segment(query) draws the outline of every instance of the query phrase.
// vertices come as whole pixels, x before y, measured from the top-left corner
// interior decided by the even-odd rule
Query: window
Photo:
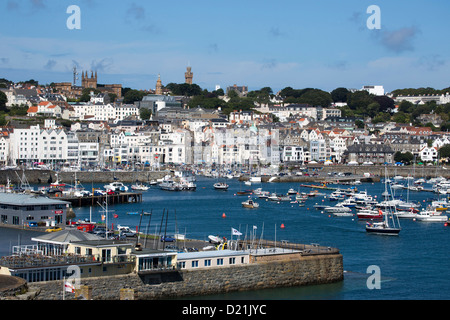
[[[217,265],[223,265],[223,258],[219,258],[218,260],[217,258]]]
[[[194,260],[194,262],[193,260],[191,264],[192,268],[197,268],[198,266],[198,260]]]
[[[229,258],[229,264],[235,264],[235,258],[233,257],[234,258]]]
[[[210,259],[206,259],[205,261],[204,259],[204,266],[207,267],[211,266],[211,260]]]

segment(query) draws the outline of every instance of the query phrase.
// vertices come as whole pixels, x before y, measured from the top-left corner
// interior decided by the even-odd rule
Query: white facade
[[[117,122],[125,119],[130,116],[135,116],[139,117],[139,110],[136,106],[132,105],[128,105],[116,106],[112,104],[96,104],[89,103],[85,104],[77,104],[72,106],[74,109],[74,118],[79,120],[96,121],[112,121]]]
[[[285,162],[298,162],[303,163],[305,160],[304,150],[303,147],[297,146],[284,146],[283,148],[282,161]]]
[[[369,92],[369,93],[377,96],[381,96],[385,95],[384,87],[379,85],[365,85],[367,86],[363,86],[361,90],[362,91],[364,90]]]
[[[419,156],[424,162],[429,161],[437,161],[438,159],[438,151],[436,147],[430,147],[424,146],[419,152]]]

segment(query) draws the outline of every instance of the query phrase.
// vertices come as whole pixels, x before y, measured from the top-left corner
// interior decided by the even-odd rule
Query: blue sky
[[[295,88],[312,87],[330,91],[337,87],[360,88],[364,85],[384,85],[387,91],[399,88],[430,86],[439,89],[449,87],[450,61],[450,44],[448,40],[450,2],[439,0],[422,1],[410,0],[344,0],[340,1],[330,0],[307,1],[299,0],[261,1],[247,0],[210,1],[198,0],[187,1],[93,0],[2,0],[0,4],[0,76],[15,81],[35,79],[42,83],[72,81],[72,69],[75,64],[81,70],[97,70],[100,83],[121,83],[125,87],[140,89],[154,88],[159,73],[164,84],[184,82],[184,73],[188,64],[193,68],[195,84],[212,91],[214,86],[247,85],[251,91],[269,85],[275,92],[287,86]],[[381,30],[369,30],[365,23],[371,15],[366,12],[369,5],[379,5],[381,12]],[[69,30],[65,23],[70,16],[66,11],[71,4],[81,8],[81,30]]]

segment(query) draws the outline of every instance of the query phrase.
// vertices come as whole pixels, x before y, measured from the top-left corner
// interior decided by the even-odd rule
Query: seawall
[[[137,180],[144,183],[164,177],[164,176],[170,172],[164,171],[85,171],[81,171],[76,173],[77,180],[88,188],[90,183],[109,183],[114,181],[114,178],[121,182],[128,183],[132,183]],[[50,177],[54,183],[58,177],[60,182],[73,185],[75,177],[75,172],[56,172],[49,170],[25,170],[24,174],[27,180],[31,184],[41,184],[48,185]],[[0,170],[0,184],[6,184],[8,177],[13,184],[19,185],[20,181],[19,176],[21,179],[24,171],[18,170]]]
[[[257,290],[269,288],[313,285],[339,282],[343,280],[343,258],[341,254],[331,254],[304,256],[298,254],[286,255],[280,260],[274,260],[269,259],[246,265],[223,268],[217,268],[199,269],[194,271],[178,270],[166,272],[142,274],[132,274],[119,276],[82,279],[80,285],[91,288],[91,299],[96,300],[119,300],[124,289],[132,289],[133,299],[142,300],[177,298],[203,295],[218,294],[235,291]],[[30,290],[41,290],[36,300],[55,300],[62,298],[62,281],[57,281],[34,283],[29,284]]]

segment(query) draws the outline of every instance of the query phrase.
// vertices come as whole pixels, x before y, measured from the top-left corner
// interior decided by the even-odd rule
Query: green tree
[[[357,113],[363,114],[364,113],[364,109],[370,104],[374,102],[373,96],[368,93],[367,91],[363,90],[361,91],[357,91],[349,95],[347,103],[350,108],[357,111]]]
[[[443,158],[450,158],[450,144],[445,144],[447,145],[442,146],[439,150],[440,157]]]
[[[99,94],[101,91],[97,89],[91,88],[86,88],[82,90],[82,94],[79,100],[79,102],[89,102],[91,97],[90,95],[92,91],[95,94]]]
[[[124,96],[123,101],[126,104],[132,104],[137,101],[142,101],[143,97],[147,94],[145,92],[137,90],[131,89],[133,90],[128,90]]]
[[[6,111],[7,109],[6,104],[8,101],[6,94],[2,91],[0,91],[0,111]]]
[[[331,92],[331,97],[334,103],[335,102],[347,102],[350,91],[347,89],[342,87],[338,87],[340,88],[337,88]]]
[[[150,117],[152,113],[149,109],[145,108],[140,108],[139,113],[140,111],[140,117],[142,120],[146,120],[150,119]]]

